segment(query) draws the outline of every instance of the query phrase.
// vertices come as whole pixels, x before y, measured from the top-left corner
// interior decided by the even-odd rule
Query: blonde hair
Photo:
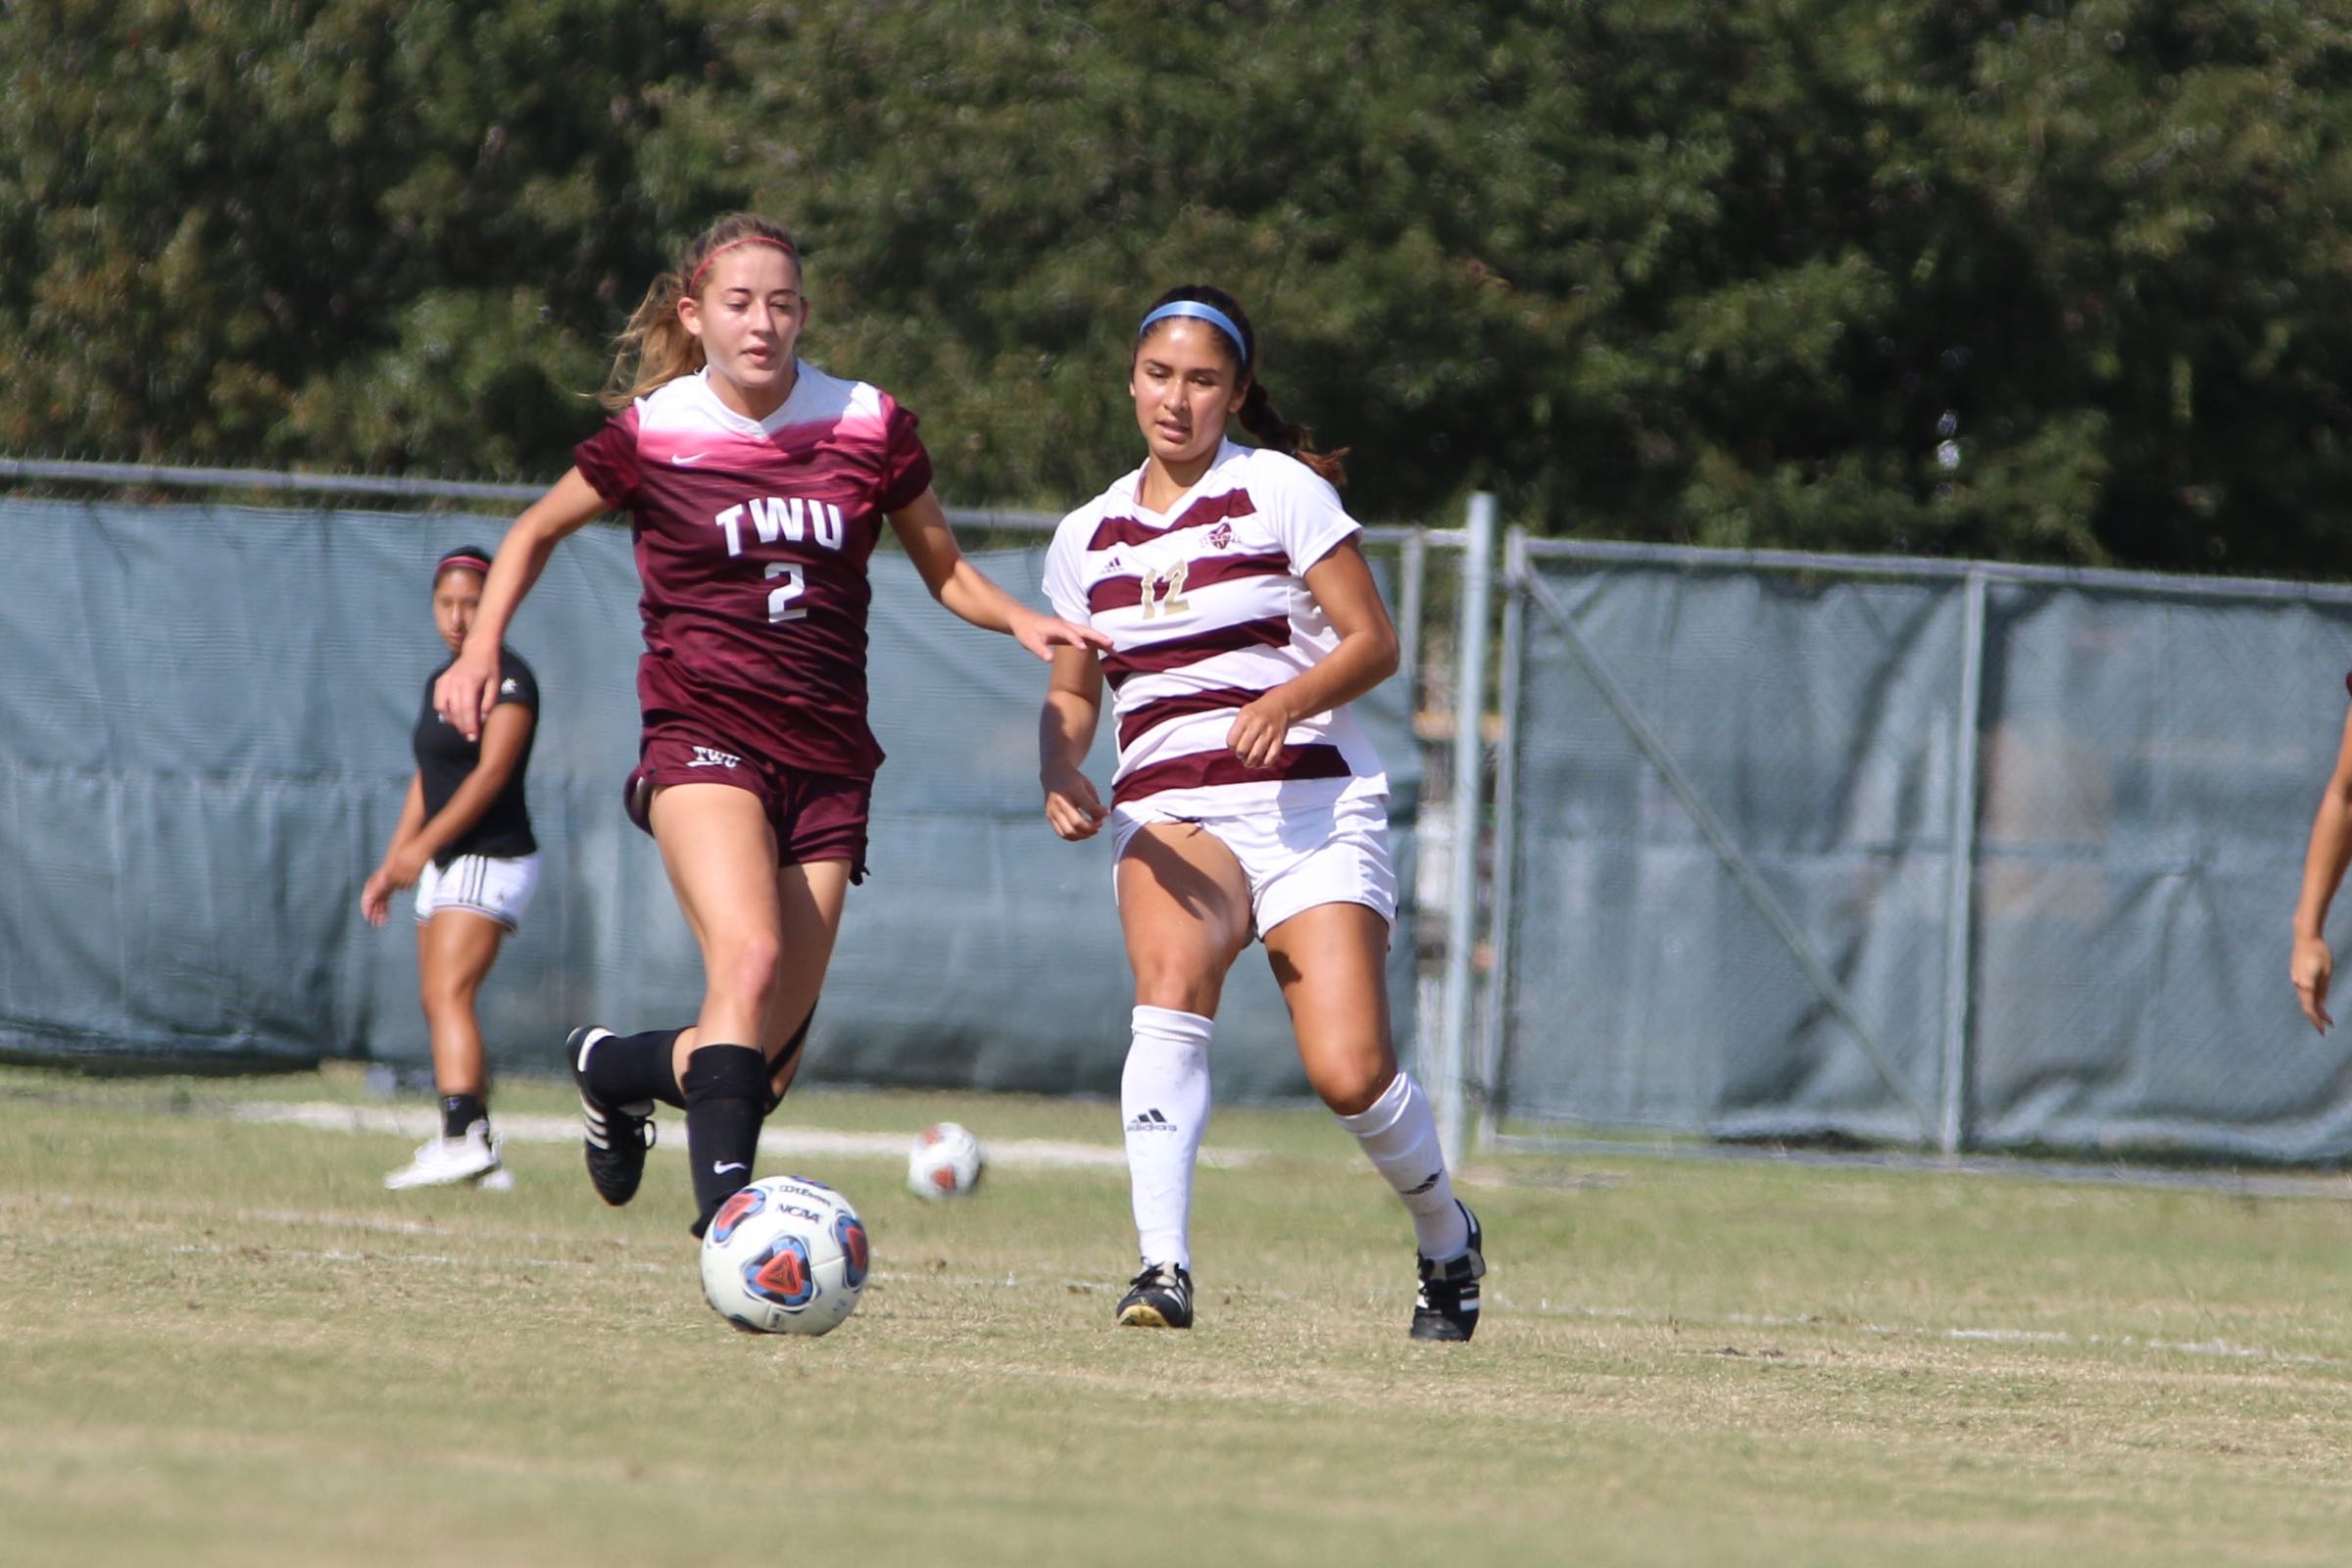
[[[701,370],[706,362],[702,341],[687,330],[678,314],[678,303],[700,287],[709,263],[722,250],[755,242],[780,247],[792,258],[797,274],[799,260],[798,246],[785,226],[752,213],[734,213],[715,221],[686,247],[675,270],[659,273],[613,344],[614,360],[599,400],[607,409],[618,411],[669,381]]]

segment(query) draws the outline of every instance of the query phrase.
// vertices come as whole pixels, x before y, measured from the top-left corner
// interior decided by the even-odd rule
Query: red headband
[[[774,246],[798,261],[797,251],[789,241],[762,234],[750,234],[723,243],[715,247],[697,265],[688,280],[685,292],[690,298],[696,294],[700,279],[715,258],[727,251],[748,244],[764,244]]]
[[[435,578],[452,568],[465,568],[487,574],[491,564],[486,559],[470,554],[454,554],[441,560],[436,564]]]

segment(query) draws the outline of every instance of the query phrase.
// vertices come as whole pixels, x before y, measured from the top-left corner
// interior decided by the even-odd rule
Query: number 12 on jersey
[[[1140,572],[1140,600],[1143,619],[1185,613],[1191,608],[1183,595],[1189,563],[1180,559],[1163,571],[1146,567]]]

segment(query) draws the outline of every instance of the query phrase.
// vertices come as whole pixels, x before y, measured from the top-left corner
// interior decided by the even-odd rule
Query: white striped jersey
[[[1226,442],[1204,475],[1164,514],[1139,504],[1140,468],[1062,519],[1049,552],[1043,584],[1059,616],[1109,633],[1116,646],[1101,660],[1113,699],[1119,748],[1112,805],[1144,804],[1175,817],[1215,817],[1386,798],[1386,771],[1360,725],[1344,706],[1292,726],[1273,768],[1246,768],[1226,744],[1238,709],[1306,670],[1335,648],[1339,638],[1303,581],[1304,572],[1359,529],[1328,483],[1293,457]]]

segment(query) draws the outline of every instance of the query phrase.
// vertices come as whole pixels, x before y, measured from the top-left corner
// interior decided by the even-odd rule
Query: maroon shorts
[[[802,769],[711,745],[706,732],[683,725],[670,724],[646,730],[641,742],[641,761],[625,783],[624,800],[630,820],[651,834],[650,808],[655,791],[675,785],[709,783],[745,789],[760,802],[777,840],[779,864],[838,859],[850,863],[852,883],[861,882],[868,871],[865,860],[872,781]]]

